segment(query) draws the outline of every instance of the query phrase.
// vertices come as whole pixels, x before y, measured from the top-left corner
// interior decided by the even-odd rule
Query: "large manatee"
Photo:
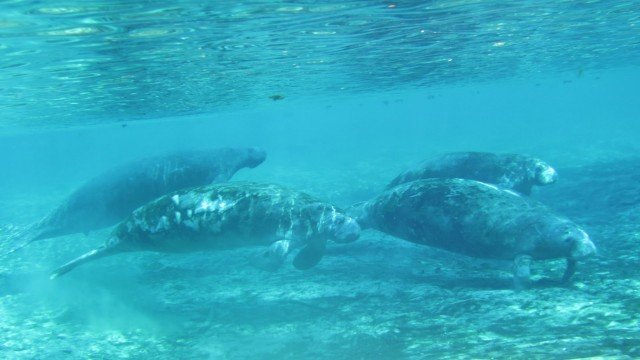
[[[69,195],[63,203],[42,220],[29,228],[25,233],[20,235],[22,243],[12,250],[12,252],[34,241],[80,232],[87,232],[113,225],[122,220],[138,207],[162,195],[180,189],[227,181],[239,170],[245,167],[255,168],[265,160],[266,154],[263,149],[248,147],[207,149],[206,150],[178,152],[139,160],[116,167],[101,174],[90,180]]]
[[[485,152],[456,152],[441,155],[424,161],[399,175],[388,184],[387,190],[397,185],[419,179],[436,178],[460,178],[474,180],[494,184],[502,188],[514,190],[529,196],[534,185],[542,186],[554,183],[557,178],[557,173],[548,163],[536,158],[518,154],[497,154]]]
[[[509,190],[502,190],[495,186],[472,180],[460,179],[427,179],[413,181],[388,190],[374,199],[353,207],[352,212],[362,227],[371,227],[414,243],[431,246],[474,257],[496,259],[513,260],[515,265],[514,279],[516,287],[526,287],[529,282],[529,265],[532,260],[567,258],[567,267],[562,281],[567,282],[574,272],[576,261],[595,253],[595,247],[586,232],[569,220],[554,214],[543,205],[523,197]]]
[[[220,184],[183,190],[162,197],[138,209],[115,228],[104,245],[62,266],[52,274],[52,278],[58,277],[79,265],[99,258],[125,252],[148,251],[175,253],[221,250],[252,246],[265,246],[265,251],[254,259],[254,265],[265,270],[276,270],[292,250],[301,249],[294,261],[294,266],[299,269],[306,269],[315,265],[322,257],[327,240],[342,242],[355,241],[359,236],[360,228],[355,220],[345,215],[333,205],[320,201],[306,194],[276,185],[240,182]]]

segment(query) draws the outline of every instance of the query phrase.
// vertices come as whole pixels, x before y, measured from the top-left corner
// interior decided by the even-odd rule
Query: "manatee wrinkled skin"
[[[239,182],[213,185],[183,190],[164,196],[134,211],[132,215],[117,226],[104,246],[90,252],[64,265],[53,274],[52,278],[62,275],[80,264],[102,257],[122,252],[151,251],[173,253],[220,250],[252,246],[265,246],[266,251],[254,259],[254,265],[266,270],[275,270],[281,265],[288,253],[295,249],[302,249],[294,260],[294,265],[301,270],[314,266],[322,257],[327,239],[338,242],[349,242],[358,239],[360,229],[358,223],[330,204],[322,202],[306,194],[276,185]]]
[[[181,189],[227,181],[239,170],[246,167],[254,168],[265,160],[266,154],[263,149],[248,147],[222,148],[207,150],[178,152],[136,161],[111,169],[87,182],[71,194],[61,205],[42,220],[29,229],[23,237],[23,242],[14,251],[33,241],[81,232],[86,232],[114,225],[122,220],[138,207],[167,193]]]
[[[581,228],[569,220],[554,214],[542,204],[527,199],[512,191],[499,189],[495,186],[472,180],[460,179],[428,179],[413,181],[388,190],[374,199],[353,208],[351,213],[363,227],[370,227],[409,241],[479,258],[514,260],[516,287],[525,287],[528,282],[530,260],[566,258],[568,265],[563,280],[568,281],[575,270],[575,261],[595,253],[595,246]]]
[[[483,152],[458,152],[449,153],[424,161],[413,168],[404,172],[391,181],[387,187],[389,189],[397,185],[420,179],[437,178],[459,178],[479,181],[496,185],[505,189],[510,189],[529,196],[534,185],[542,186],[554,183],[557,178],[557,173],[550,165],[540,159],[518,154],[498,154]]]

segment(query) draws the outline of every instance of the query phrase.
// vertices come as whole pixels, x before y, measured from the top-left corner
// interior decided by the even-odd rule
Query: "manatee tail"
[[[21,230],[13,234],[8,237],[9,241],[14,243],[13,247],[8,251],[7,251],[2,255],[8,255],[20,250],[33,242],[43,238],[43,234],[45,234],[47,230],[42,230],[36,227],[32,226]]]
[[[113,245],[104,245],[96,249],[92,250],[69,262],[61,266],[53,272],[51,273],[50,278],[52,280],[59,277],[72,270],[78,266],[91,261],[104,257],[116,254],[123,251],[117,246],[117,242]]]
[[[8,251],[3,254],[6,256],[18,251],[27,246],[32,242],[34,241],[33,239],[29,239],[25,241],[22,241],[16,245]]]

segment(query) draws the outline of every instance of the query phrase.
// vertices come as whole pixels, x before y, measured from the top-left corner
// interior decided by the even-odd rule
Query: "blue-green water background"
[[[282,183],[344,206],[373,197],[396,173],[431,155],[448,151],[469,150],[524,153],[544,158],[561,172],[557,190],[541,189],[533,196],[584,225],[600,249],[600,256],[579,268],[575,287],[537,289],[519,294],[502,285],[509,276],[509,264],[494,264],[415,246],[369,231],[355,244],[332,249],[319,266],[303,274],[289,267],[270,275],[245,266],[242,252],[181,255],[124,255],[92,264],[55,283],[46,279],[50,269],[103,242],[106,231],[40,242],[0,262],[0,356],[6,358],[330,358],[521,357],[640,356],[638,255],[637,172],[640,131],[640,8],[636,2],[592,1],[530,2],[436,1],[414,2],[248,2],[237,4],[181,2],[59,2],[3,1],[0,22],[0,229],[6,234],[39,219],[87,179],[121,162],[177,149],[245,145],[265,147],[269,159],[258,168],[239,172],[235,179]],[[633,196],[602,210],[587,208],[617,187],[623,173],[631,177],[621,187]],[[614,168],[610,179],[590,179],[582,169]],[[554,263],[533,269],[542,274],[555,274],[563,265]],[[575,190],[595,183],[595,190]]]

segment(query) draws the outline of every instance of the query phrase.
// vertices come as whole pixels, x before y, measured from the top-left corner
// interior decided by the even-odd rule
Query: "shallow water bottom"
[[[581,262],[572,286],[560,287],[545,279],[559,279],[565,266],[563,261],[536,262],[533,269],[538,284],[528,291],[515,292],[511,287],[510,263],[469,258],[405,242],[374,231],[366,231],[356,243],[331,246],[318,266],[302,273],[288,264],[276,273],[262,272],[248,265],[247,258],[254,249],[180,255],[150,253],[117,255],[82,267],[53,282],[46,277],[54,267],[101,243],[108,230],[36,242],[17,255],[3,259],[0,273],[0,357],[13,359],[62,358],[250,359],[261,358],[367,359],[478,358],[515,358],[550,357],[562,359],[589,357],[640,358],[640,271],[637,244],[640,239],[640,227],[633,216],[640,204],[630,197],[624,208],[611,207],[604,222],[601,212],[580,212],[580,188],[586,180],[566,175],[558,187],[540,190],[539,195],[550,205],[575,214],[599,246],[600,256]],[[354,201],[375,186],[353,187],[360,174],[326,174],[326,184],[306,173],[296,176],[318,181],[307,188],[326,193],[333,200]],[[613,188],[601,190],[612,193],[633,185],[619,181],[619,171],[609,174]],[[26,220],[33,218],[32,207],[27,206],[15,218]],[[588,172],[584,169],[559,169],[561,173]],[[288,177],[295,183],[296,173],[288,168]],[[44,206],[53,206],[57,201],[53,195]],[[330,189],[351,189],[344,193],[332,193]],[[12,201],[24,203],[24,197]]]

